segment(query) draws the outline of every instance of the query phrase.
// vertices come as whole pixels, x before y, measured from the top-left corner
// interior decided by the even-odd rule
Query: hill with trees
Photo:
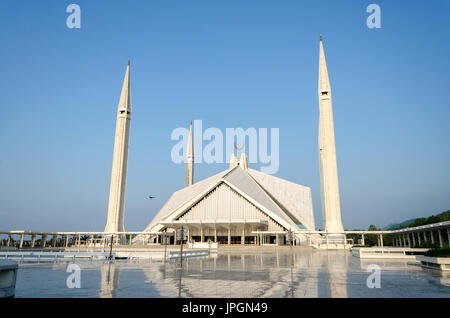
[[[446,221],[450,221],[450,210],[449,210],[436,215],[432,215],[428,217],[423,217],[405,221],[401,223],[397,224],[394,224],[387,227],[386,230],[393,230],[405,228],[415,227],[429,224],[442,222]]]

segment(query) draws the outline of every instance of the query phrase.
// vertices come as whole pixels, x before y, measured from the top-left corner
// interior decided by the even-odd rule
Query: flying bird
[[[156,197],[154,196],[149,195],[148,198],[150,199],[154,199]]]

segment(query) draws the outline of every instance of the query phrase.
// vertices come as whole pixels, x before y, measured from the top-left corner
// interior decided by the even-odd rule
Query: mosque
[[[311,238],[305,232],[315,231],[314,213],[310,188],[252,169],[248,165],[248,159],[245,153],[231,156],[229,168],[204,180],[194,182],[194,154],[191,122],[186,155],[186,170],[185,187],[173,193],[172,195],[144,230],[148,235],[138,236],[133,240],[145,240],[145,244],[176,243],[178,230],[184,229],[187,242],[213,242],[229,245],[284,245],[288,244],[303,245]],[[320,40],[318,93],[319,101],[319,158],[322,206],[324,229],[330,233],[336,233],[337,238],[343,230],[341,218],[337,170],[331,94],[331,90],[321,36]],[[130,76],[130,67],[128,63],[118,108],[107,224],[104,231],[110,233],[124,231],[124,213],[127,163],[131,113]],[[165,241],[165,237],[170,237],[170,242]]]

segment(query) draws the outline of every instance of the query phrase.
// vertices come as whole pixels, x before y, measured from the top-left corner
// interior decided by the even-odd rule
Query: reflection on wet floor
[[[273,297],[293,298],[317,297],[450,297],[449,276],[436,271],[423,269],[414,262],[399,260],[361,260],[352,256],[348,251],[319,251],[311,249],[285,249],[269,253],[253,251],[248,253],[243,252],[221,253],[210,257],[198,259],[187,259],[183,261],[183,269],[179,268],[179,262],[118,261],[108,262],[79,262],[82,280],[80,289],[70,289],[65,286],[67,263],[26,265],[21,264],[16,289],[16,297],[226,297],[246,298]],[[367,272],[367,267],[371,264],[377,264],[381,269],[381,288],[368,288],[366,282],[371,272]]]

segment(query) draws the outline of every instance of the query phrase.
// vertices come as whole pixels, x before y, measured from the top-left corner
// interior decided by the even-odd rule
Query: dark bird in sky
[[[150,199],[154,199],[156,197],[154,196],[149,195],[148,198]]]

